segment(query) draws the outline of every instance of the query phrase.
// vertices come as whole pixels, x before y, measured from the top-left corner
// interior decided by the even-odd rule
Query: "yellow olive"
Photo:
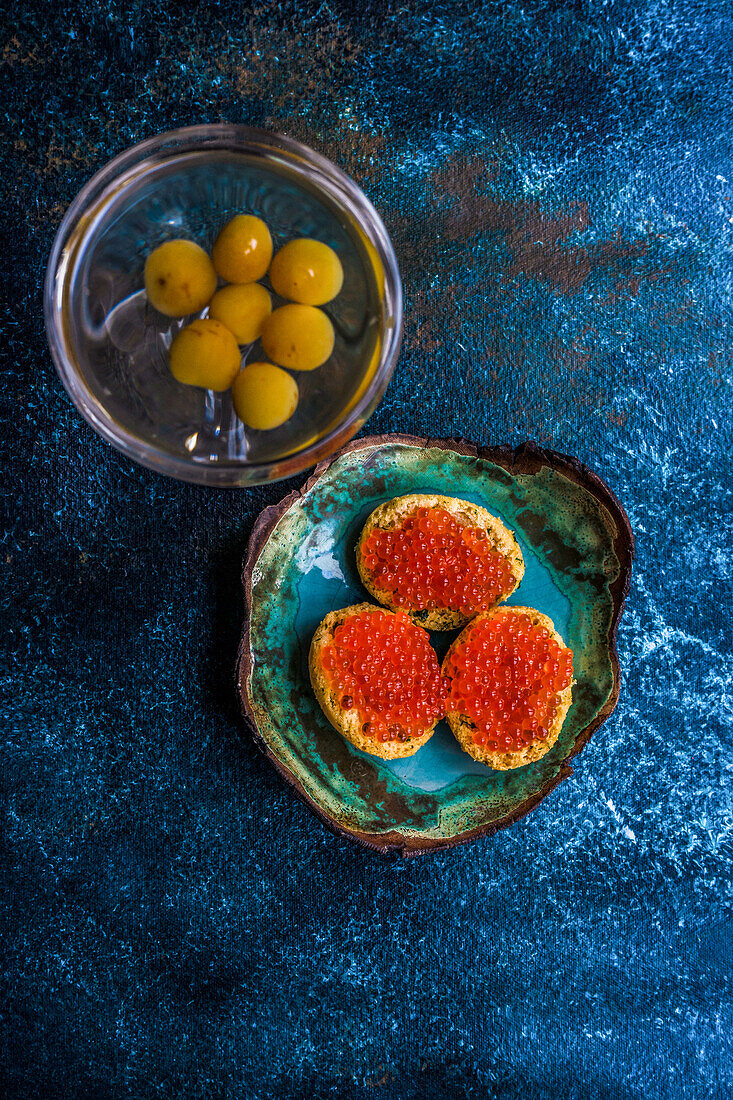
[[[195,320],[176,335],[170,347],[169,358],[171,372],[179,382],[221,392],[230,387],[240,367],[241,357],[236,339],[227,327],[217,320],[205,318]]]
[[[289,419],[297,407],[299,393],[297,383],[287,372],[270,363],[264,362],[256,362],[249,365],[237,375],[232,386],[232,395],[235,411],[242,421],[251,428],[259,430],[270,430],[279,426]]]
[[[333,350],[335,337],[332,323],[323,311],[312,306],[299,304],[288,304],[275,310],[265,321],[261,338],[264,351],[276,364],[296,370],[312,370],[322,365],[328,358]]]
[[[200,311],[208,304],[216,289],[217,279],[213,264],[207,253],[192,241],[182,239],[166,242],[155,249],[147,258],[144,273],[145,288],[148,300],[159,312],[172,317],[186,316]]]
[[[273,248],[271,236],[268,227],[262,219],[252,215],[237,215],[220,231],[212,250],[212,259],[217,273],[228,282],[242,284],[256,281],[265,275],[270,264]]]
[[[273,259],[269,274],[273,288],[280,296],[302,304],[319,305],[329,302],[340,292],[343,282],[343,269],[339,258],[334,250],[321,242],[307,238],[301,238],[290,242],[280,249]]]
[[[209,316],[220,321],[228,327],[240,344],[252,343],[261,335],[263,324],[272,311],[271,299],[267,290],[257,282],[247,284],[231,284],[218,290],[212,299],[209,308]]]

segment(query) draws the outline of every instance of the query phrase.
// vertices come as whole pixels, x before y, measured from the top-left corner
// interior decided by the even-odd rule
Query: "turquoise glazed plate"
[[[410,855],[450,846],[494,833],[529,812],[572,770],[568,762],[614,709],[620,688],[615,633],[630,580],[634,541],[626,514],[611,490],[592,472],[572,458],[528,444],[515,449],[482,450],[463,443],[385,435],[355,441],[318,467],[303,489],[263,512],[253,530],[244,569],[246,617],[238,665],[238,684],[242,706],[258,745],[277,770],[330,828],[370,848]],[[354,545],[369,513],[384,500],[414,492],[439,493],[474,501],[502,519],[516,534],[524,554],[526,574],[509,603],[531,606],[549,615],[574,653],[573,703],[556,745],[542,760],[515,771],[498,772],[476,762],[461,750],[444,722],[412,758],[387,762],[354,749],[328,724],[310,689],[307,654],[316,626],[329,611],[369,599],[355,570]],[[433,633],[432,640],[441,658],[454,635]]]

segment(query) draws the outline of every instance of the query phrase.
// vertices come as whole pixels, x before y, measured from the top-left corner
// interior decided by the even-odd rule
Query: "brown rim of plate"
[[[611,488],[583,463],[571,456],[527,442],[515,447],[481,447],[466,441],[419,437],[403,434],[385,434],[355,439],[318,465],[301,489],[293,491],[277,504],[266,507],[257,518],[249,538],[242,574],[245,608],[242,636],[237,659],[237,687],[243,715],[257,747],[280,775],[332,833],[354,841],[371,850],[384,854],[395,854],[407,858],[453,847],[493,834],[521,819],[539,804],[560,782],[574,774],[568,761],[582,750],[592,735],[607,719],[616,707],[620,688],[620,673],[616,643],[617,629],[630,586],[635,540],[626,512]],[[246,685],[251,671],[249,639],[253,567],[278,521],[296,501],[305,495],[335,461],[347,454],[363,449],[394,444],[446,450],[491,462],[514,474],[532,474],[547,465],[592,494],[610,515],[616,526],[613,544],[620,568],[617,578],[610,587],[613,609],[608,638],[614,685],[607,701],[591,722],[579,735],[572,750],[562,762],[557,775],[548,780],[539,791],[511,813],[495,821],[446,838],[417,838],[393,830],[381,835],[339,826],[308,794],[294,775],[282,765],[259,731],[250,703]]]

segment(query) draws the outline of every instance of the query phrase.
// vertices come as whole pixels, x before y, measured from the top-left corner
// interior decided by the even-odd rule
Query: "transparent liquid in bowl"
[[[353,219],[298,175],[277,161],[210,149],[138,167],[133,179],[118,186],[90,227],[72,276],[70,296],[71,334],[79,366],[87,386],[107,410],[126,430],[174,455],[208,464],[268,463],[303,448],[335,425],[353,398],[373,360],[379,336],[379,300],[373,269]],[[333,356],[316,371],[293,372],[300,390],[299,407],[287,423],[267,433],[246,428],[234,413],[230,393],[219,394],[178,383],[169,372],[168,351],[173,336],[194,317],[171,320],[148,305],[143,287],[144,262],[151,251],[164,241],[185,236],[210,251],[219,229],[237,213],[253,213],[266,220],[276,250],[295,236],[313,237],[333,247],[344,268],[344,286],[336,299],[324,307],[334,325],[336,337]],[[266,359],[259,342],[243,349],[243,363]],[[284,302],[273,296],[273,308]]]

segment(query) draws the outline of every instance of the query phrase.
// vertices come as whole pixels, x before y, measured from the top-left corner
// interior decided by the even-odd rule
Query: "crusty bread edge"
[[[364,544],[376,526],[387,530],[401,523],[420,507],[443,508],[451,514],[467,518],[470,524],[486,531],[494,547],[508,558],[514,578],[511,588],[501,594],[500,600],[505,600],[516,590],[524,574],[524,562],[521,550],[515,537],[502,521],[482,507],[461,499],[437,494],[409,494],[381,504],[370,514],[363,528],[356,546],[356,564],[362,582],[371,595],[382,605],[393,611],[399,610],[390,592],[377,586],[370,576],[364,561]],[[405,612],[418,624],[429,630],[459,630],[472,620],[473,616],[446,609],[415,611],[405,607]]]
[[[352,616],[366,611],[385,610],[366,602],[359,604],[331,612],[323,619],[314,633],[309,652],[309,671],[311,684],[315,695],[325,715],[333,727],[347,740],[358,749],[383,759],[405,758],[414,755],[432,736],[438,718],[425,734],[405,742],[392,741],[380,743],[362,732],[362,720],[356,711],[344,711],[327,682],[321,662],[321,655],[324,647],[332,643],[335,629]]]
[[[496,770],[512,770],[539,760],[551,750],[558,738],[572,701],[572,684],[558,693],[558,708],[547,738],[541,742],[535,743],[515,752],[499,752],[477,744],[474,739],[471,725],[456,712],[449,711],[446,716],[450,728],[463,749],[476,760]],[[520,606],[501,606],[477,616],[453,643],[445,657],[442,668],[445,673],[449,659],[455,648],[461,644],[467,634],[477,623],[494,618],[499,613],[526,614],[535,625],[544,627],[559,644],[565,647],[565,643],[549,617],[534,609]]]

